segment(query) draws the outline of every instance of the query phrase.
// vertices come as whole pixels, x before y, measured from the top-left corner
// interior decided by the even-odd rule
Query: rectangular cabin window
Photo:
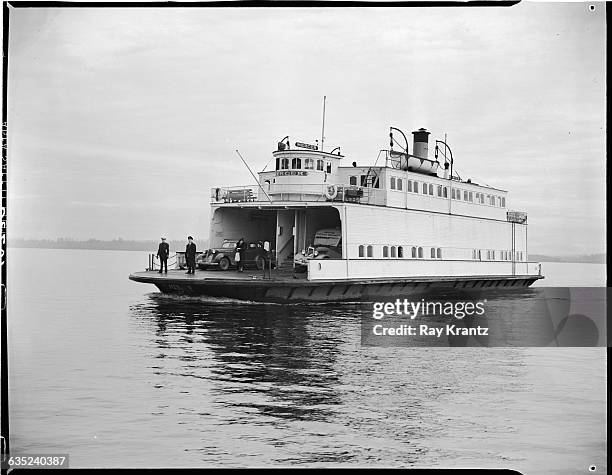
[[[501,200],[501,206],[504,207],[506,206],[505,201],[505,197],[502,197]]]
[[[403,179],[399,178],[397,180],[397,190],[402,191],[403,187],[402,184],[402,180]]]
[[[360,178],[360,186],[362,187],[366,187],[367,185],[367,176],[365,175],[361,175]]]
[[[463,195],[463,197],[464,201],[468,201],[468,192],[464,190]]]
[[[447,187],[443,187],[443,196],[444,198],[448,198],[448,189]]]
[[[473,202],[473,192],[469,192],[469,202]]]
[[[455,199],[455,189],[453,188],[451,188],[451,199]]]
[[[356,176],[352,176],[349,178],[349,182],[351,186],[357,186],[357,178]]]
[[[373,180],[372,187],[375,188],[379,188],[379,177],[375,177]]]
[[[419,183],[416,181],[414,181],[413,184],[414,185],[413,190],[416,193],[420,192],[419,191]]]
[[[332,166],[331,162],[327,162],[326,166],[327,170],[327,173],[332,173]]]
[[[434,186],[433,184],[429,184],[429,195],[434,196]]]
[[[280,168],[280,157],[276,157],[276,170],[279,170]]]
[[[324,164],[323,160],[319,159],[317,161],[317,170],[319,171],[323,171],[324,169]]]
[[[310,158],[306,158],[305,160],[305,164],[304,168],[308,170],[310,170],[314,169],[314,159]]]
[[[407,180],[407,190],[408,192],[412,192],[412,182],[411,180]]]
[[[390,180],[390,189],[395,190],[396,181],[395,177],[391,177]]]
[[[428,194],[428,185],[427,183],[423,183],[422,186],[422,194]]]
[[[301,158],[294,157],[293,159],[292,157],[292,169],[301,169]]]
[[[437,195],[438,197],[442,197],[442,186],[440,185],[438,185],[437,190]]]

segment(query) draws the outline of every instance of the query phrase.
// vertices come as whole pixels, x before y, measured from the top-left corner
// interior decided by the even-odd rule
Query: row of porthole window
[[[316,165],[316,170],[321,171],[327,171],[327,173],[332,173],[332,166],[331,162],[326,162],[320,159],[315,160],[311,158],[304,158],[304,170],[314,170]],[[292,169],[302,169],[302,158],[295,157],[290,160],[289,158],[276,158],[276,166],[277,170]]]
[[[506,250],[490,250],[472,249],[472,259],[477,260],[491,260],[512,261],[512,251]],[[515,251],[515,261],[523,261],[524,253],[521,251]]]
[[[464,190],[451,188],[451,198],[457,200],[461,200],[472,203],[487,204],[492,206],[505,207],[505,197]],[[417,181],[407,180],[407,192],[419,193],[419,188],[422,194],[426,195],[435,196],[434,191],[435,186],[430,183],[421,183]],[[403,191],[403,182],[402,178],[390,177],[390,189],[399,191]],[[448,186],[437,185],[437,196],[441,198],[448,198]]]
[[[408,255],[405,257],[404,246],[399,246],[391,245],[393,246],[382,245],[382,258],[402,258],[406,257],[423,259],[426,252],[423,247],[412,246],[407,249]],[[367,257],[371,258],[374,257],[374,250],[373,245],[359,245],[359,257]],[[442,259],[442,252],[441,248],[431,247],[429,250],[429,258],[434,259]]]

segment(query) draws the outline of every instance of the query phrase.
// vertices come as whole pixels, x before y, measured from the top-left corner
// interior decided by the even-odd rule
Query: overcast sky
[[[251,177],[233,150],[238,149],[257,172],[267,164],[278,140],[287,135],[312,144],[321,134],[322,97],[326,94],[326,147],[340,145],[348,163],[373,164],[380,148],[388,148],[388,128],[393,125],[408,132],[423,126],[432,132],[431,140],[448,137],[460,175],[509,191],[509,208],[529,212],[529,251],[552,254],[596,253],[605,251],[605,13],[602,3],[525,3],[509,8],[288,8],[266,9],[236,8],[33,8],[11,9],[9,56],[9,229],[10,237],[132,239],[208,237],[210,187],[251,184]]]

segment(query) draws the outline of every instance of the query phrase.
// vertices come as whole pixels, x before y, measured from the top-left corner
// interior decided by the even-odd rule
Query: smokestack
[[[412,131],[413,137],[413,155],[420,158],[428,159],[428,137],[430,133],[425,128],[421,128],[416,131]]]

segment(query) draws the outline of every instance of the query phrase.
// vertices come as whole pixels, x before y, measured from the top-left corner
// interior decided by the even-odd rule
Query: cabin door
[[[279,267],[286,261],[293,262],[294,252],[294,234],[295,214],[295,210],[279,210],[277,214],[276,254]]]

